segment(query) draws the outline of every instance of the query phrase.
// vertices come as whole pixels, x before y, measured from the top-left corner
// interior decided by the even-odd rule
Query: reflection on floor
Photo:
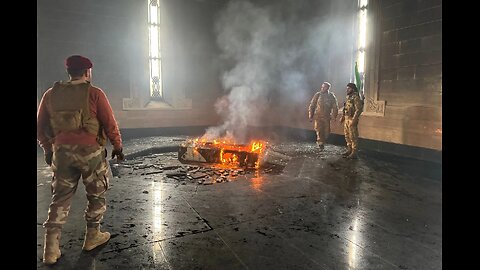
[[[204,183],[190,177],[172,177],[171,170],[156,171],[154,165],[166,167],[170,164],[182,166],[188,173],[189,167],[178,162],[174,153],[148,154],[145,149],[169,149],[183,141],[186,137],[152,137],[125,141],[124,149],[131,164],[112,165],[114,175],[108,195],[108,205],[102,228],[112,233],[112,238],[106,245],[91,252],[81,252],[85,223],[83,217],[86,200],[81,183],[75,195],[68,221],[63,230],[61,244],[62,256],[57,264],[48,268],[41,263],[43,245],[43,229],[41,224],[45,220],[50,199],[50,170],[43,163],[43,157],[39,153],[37,180],[37,269],[356,269],[442,269],[442,191],[441,166],[413,160],[361,153],[359,160],[346,160],[341,157],[342,147],[327,145],[323,152],[319,152],[314,143],[286,142],[271,144],[272,150],[284,157],[282,171],[268,171],[264,169],[249,173],[240,173],[227,181]]]

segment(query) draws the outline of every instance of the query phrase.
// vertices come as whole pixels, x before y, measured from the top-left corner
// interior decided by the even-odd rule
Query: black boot
[[[348,147],[346,152],[343,152],[342,155],[344,157],[348,157],[352,152],[352,148]]]
[[[350,159],[356,159],[358,158],[357,151],[356,149],[353,149],[351,153],[345,158]]]

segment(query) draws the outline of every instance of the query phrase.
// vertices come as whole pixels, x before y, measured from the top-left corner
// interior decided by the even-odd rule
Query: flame
[[[242,164],[246,163],[248,158],[249,157],[245,156],[244,160],[240,160],[241,158],[238,154],[238,152],[242,152],[253,153],[258,155],[258,159],[255,163],[255,168],[258,169],[260,165],[260,161],[265,147],[267,143],[263,141],[257,140],[253,140],[246,144],[239,144],[233,141],[225,139],[215,139],[212,141],[208,141],[204,138],[194,138],[196,139],[187,140],[185,144],[193,147],[197,152],[199,148],[205,147],[216,148],[220,149],[220,159],[221,163],[227,167],[238,167]]]
[[[230,153],[223,153],[223,148],[221,154],[221,159],[222,163],[228,163],[236,165],[238,162],[238,158],[236,154]]]
[[[253,142],[252,144],[251,151],[254,152],[258,150],[262,151],[263,149],[263,144],[260,142]]]

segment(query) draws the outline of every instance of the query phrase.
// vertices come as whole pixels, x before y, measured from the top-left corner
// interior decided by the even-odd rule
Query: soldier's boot
[[[352,149],[352,152],[345,158],[350,159],[356,159],[358,158],[357,151],[356,149]]]
[[[347,151],[343,153],[342,154],[343,157],[348,157],[352,152],[352,148],[351,147],[347,147]]]
[[[318,144],[319,150],[322,151],[324,150],[324,144]]]
[[[45,232],[44,245],[43,259],[43,263],[49,265],[56,263],[59,258],[61,257],[61,252],[59,248],[59,242],[61,234],[61,228],[46,228]]]
[[[107,242],[110,238],[110,233],[108,232],[100,232],[100,226],[99,226],[91,228],[87,227],[86,232],[85,238],[83,246],[83,250],[89,251]]]

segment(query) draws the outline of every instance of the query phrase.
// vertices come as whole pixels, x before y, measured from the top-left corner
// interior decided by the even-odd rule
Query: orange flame
[[[258,154],[258,158],[255,164],[255,168],[259,168],[262,155],[267,142],[262,141],[258,140],[253,140],[247,144],[238,144],[230,140],[222,139],[214,139],[213,142],[209,142],[204,138],[195,138],[186,142],[186,144],[193,146],[196,150],[201,147],[214,147],[220,149],[220,160],[222,164],[228,167],[238,167],[242,163],[246,163],[247,156],[244,160],[240,160],[240,158],[237,154],[230,152],[233,151],[253,153]]]

